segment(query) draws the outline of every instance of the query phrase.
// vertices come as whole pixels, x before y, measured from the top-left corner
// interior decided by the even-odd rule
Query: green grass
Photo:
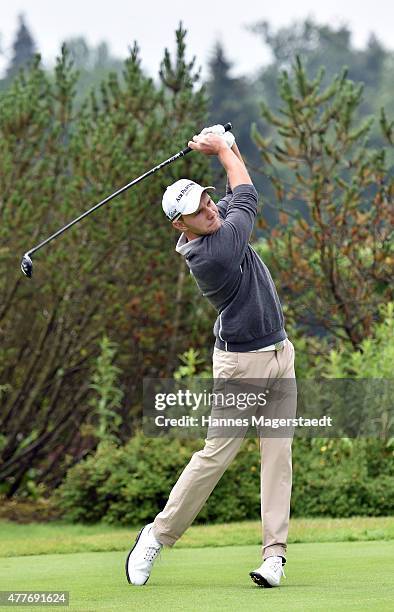
[[[90,526],[84,525],[74,525],[60,522],[20,524],[0,520],[0,557],[63,553],[118,551],[126,550],[137,532],[137,528],[120,528],[99,524]],[[365,541],[394,540],[394,517],[355,517],[347,519],[290,519],[289,543]],[[193,525],[178,542],[176,548],[259,545],[261,541],[261,523],[257,521],[248,521],[240,523],[232,523],[220,525]]]
[[[0,590],[68,590],[70,594],[70,610],[81,611],[153,610],[168,611],[232,611],[245,610],[249,612],[270,608],[276,612],[292,612],[344,610],[358,612],[366,610],[388,611],[393,609],[394,593],[394,541],[379,542],[344,542],[295,544],[290,547],[285,579],[279,589],[262,589],[253,584],[248,575],[249,571],[260,564],[260,547],[255,545],[208,548],[177,548],[164,550],[147,585],[143,587],[133,587],[127,584],[124,573],[125,551],[0,558]],[[44,608],[23,607],[31,611]]]

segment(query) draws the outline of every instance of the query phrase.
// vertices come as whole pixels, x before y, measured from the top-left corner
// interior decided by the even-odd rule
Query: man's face
[[[218,230],[222,224],[217,207],[207,192],[203,192],[201,196],[199,207],[195,213],[183,215],[179,221],[185,228],[181,227],[180,229],[189,231],[198,236],[212,234]]]

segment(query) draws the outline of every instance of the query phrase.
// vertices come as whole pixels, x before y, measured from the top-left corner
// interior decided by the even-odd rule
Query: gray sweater
[[[249,242],[257,210],[258,194],[253,185],[245,184],[236,186],[233,192],[229,191],[217,204],[223,223],[217,232],[188,241],[182,233],[175,250],[182,254],[203,295],[208,299],[218,312],[213,331],[216,338],[215,346],[223,350],[239,352],[246,352],[258,349],[283,340],[287,337],[284,327],[284,320],[281,305],[269,270],[251,246]]]

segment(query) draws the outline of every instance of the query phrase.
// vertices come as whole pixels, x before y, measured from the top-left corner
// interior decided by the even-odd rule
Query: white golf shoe
[[[134,545],[127,557],[125,567],[127,580],[131,584],[138,586],[142,586],[148,581],[154,562],[160,551],[163,545],[154,537],[152,528],[153,523],[147,525],[139,532]]]
[[[282,575],[286,578],[283,568],[282,557],[278,556],[272,556],[265,559],[263,563],[260,567],[249,574],[254,582],[259,586],[269,588],[279,586]]]

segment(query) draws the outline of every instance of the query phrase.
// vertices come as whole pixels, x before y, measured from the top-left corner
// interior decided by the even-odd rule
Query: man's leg
[[[206,440],[204,448],[194,454],[173,488],[165,507],[156,517],[153,524],[153,532],[158,541],[165,545],[172,546],[191,524],[203,506],[223,474],[236,455],[242,442],[243,438],[215,438]]]
[[[261,459],[261,508],[263,535],[263,559],[273,556],[281,556],[285,560],[286,556],[290,509],[290,503],[292,479],[291,438],[268,438],[260,437]]]
[[[273,556],[281,556],[286,561],[287,540],[289,525],[291,491],[292,487],[292,432],[289,428],[287,431],[288,437],[260,437],[261,467],[261,511],[263,530],[263,545],[262,550],[264,559]],[[278,389],[285,396],[273,404],[273,416],[279,418],[294,418],[296,414],[296,389],[294,365],[294,347],[288,339],[282,351],[275,351],[275,357],[278,363]]]
[[[241,434],[239,437],[207,437],[204,448],[194,454],[173,488],[165,507],[156,517],[153,524],[153,531],[157,540],[171,547],[191,524],[203,506],[223,474],[238,452],[243,439]],[[213,355],[213,380],[226,380],[234,376],[238,367],[238,353],[223,351],[215,348]]]

